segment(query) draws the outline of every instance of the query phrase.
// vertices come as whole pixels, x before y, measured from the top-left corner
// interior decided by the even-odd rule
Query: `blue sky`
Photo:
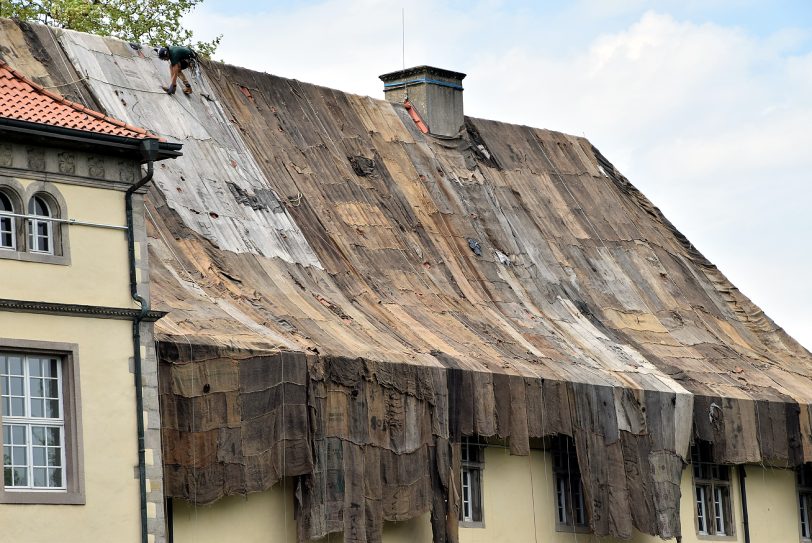
[[[383,95],[377,75],[401,68],[401,8],[406,8],[406,65],[428,64],[465,72],[465,108],[468,115],[547,128],[588,137],[713,262],[749,297],[807,348],[812,348],[812,187],[812,1],[764,1],[696,0],[646,2],[639,0],[579,0],[572,2],[544,2],[487,0],[451,1],[324,0],[278,2],[207,0],[185,20],[201,40],[223,33],[223,41],[216,58],[238,65],[374,97]]]

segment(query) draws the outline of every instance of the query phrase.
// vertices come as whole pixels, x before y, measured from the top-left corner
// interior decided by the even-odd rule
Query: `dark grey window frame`
[[[799,513],[799,528],[801,537],[801,541],[807,542],[812,541],[812,463],[806,463],[796,468],[796,478]]]
[[[77,344],[0,338],[0,351],[26,354],[58,356],[62,360],[63,401],[65,424],[65,472],[67,490],[57,491],[6,491],[0,477],[0,504],[49,504],[82,505],[86,503],[85,491],[82,434],[82,419],[80,386],[79,356]],[[0,453],[2,453],[2,442],[0,442]]]
[[[52,237],[53,254],[29,251],[28,219],[18,217],[15,221],[16,237],[16,249],[0,249],[0,259],[13,260],[61,265],[70,265],[69,225],[63,222],[53,222],[51,227]],[[10,196],[15,207],[19,207],[18,213],[27,215],[28,205],[34,196],[41,196],[49,203],[54,218],[64,218],[68,216],[66,202],[60,191],[51,183],[43,181],[33,181],[25,188],[17,181],[4,175],[0,175],[0,189]]]
[[[591,533],[588,510],[579,468],[574,441],[571,437],[564,435],[557,435],[552,438],[550,450],[553,470],[553,502],[556,509],[555,514],[555,523],[556,531],[561,532]],[[562,498],[566,518],[562,521],[560,511]],[[576,501],[579,505],[576,510]]]
[[[484,528],[484,502],[483,495],[484,477],[485,445],[476,438],[464,438],[460,446],[461,457],[460,466],[460,520],[459,526],[465,528]],[[467,472],[468,479],[468,490],[472,511],[472,520],[464,520],[463,488]]]
[[[732,482],[734,471],[728,465],[718,464],[713,461],[712,443],[698,440],[691,447],[690,455],[693,480],[692,491],[693,514],[696,533],[700,539],[725,540],[736,540],[736,535]],[[725,529],[723,533],[717,533],[715,509],[715,498],[717,490],[724,496],[721,511]],[[705,522],[709,529],[704,533],[700,529],[700,524],[698,506],[698,492],[700,488],[704,489]]]

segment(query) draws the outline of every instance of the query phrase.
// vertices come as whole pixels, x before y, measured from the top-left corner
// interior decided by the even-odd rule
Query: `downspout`
[[[746,485],[745,481],[746,479],[746,472],[745,467],[742,463],[737,466],[738,471],[741,501],[742,508],[744,543],[750,543],[749,518],[747,502]]]
[[[152,139],[142,141],[141,147],[142,157],[147,164],[147,171],[145,176],[136,183],[130,186],[125,193],[125,203],[128,247],[130,290],[132,299],[140,305],[140,311],[133,321],[133,366],[136,396],[138,455],[138,467],[140,495],[141,543],[148,543],[148,525],[145,450],[145,437],[141,350],[141,323],[150,310],[149,302],[138,294],[136,268],[133,210],[132,199],[134,193],[152,179],[154,171],[154,161],[157,155],[159,141]]]

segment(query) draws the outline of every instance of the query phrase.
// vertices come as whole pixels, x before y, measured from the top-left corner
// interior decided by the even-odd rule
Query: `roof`
[[[126,123],[66,99],[55,93],[35,83],[0,60],[0,117],[45,125],[136,139],[155,138],[159,137],[143,129]]]
[[[301,539],[314,539],[346,527],[379,542],[381,519],[403,520],[426,512],[426,496],[444,492],[435,484],[449,474],[448,443],[470,435],[504,438],[514,454],[528,454],[531,440],[561,433],[574,436],[595,534],[630,537],[633,528],[668,538],[679,534],[679,482],[690,439],[713,441],[715,461],[725,463],[763,462],[784,467],[812,460],[812,356],[739,291],[584,137],[469,117],[461,137],[438,139],[420,132],[404,108],[382,101],[221,64],[203,66],[204,80],[190,99],[154,93],[165,72],[150,51],[136,51],[121,41],[67,31],[59,34],[61,50],[44,59],[30,54],[28,42],[8,26],[0,38],[30,68],[58,76],[61,63],[76,62],[83,73],[106,74],[87,83],[106,111],[130,119],[135,114],[121,104],[139,102],[138,119],[185,143],[184,156],[159,167],[148,199],[151,300],[171,312],[155,325],[161,348],[162,401],[167,495],[205,503],[226,495],[265,490],[284,476],[302,475],[297,513]],[[381,472],[400,477],[381,490]],[[353,483],[345,486],[322,478],[326,472]],[[414,500],[404,505],[392,497],[400,490]]]

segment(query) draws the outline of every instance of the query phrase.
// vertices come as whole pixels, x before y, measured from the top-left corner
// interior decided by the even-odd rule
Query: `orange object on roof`
[[[426,135],[429,131],[427,126],[411,103],[407,98],[404,102],[404,106],[407,111],[412,119],[421,131]]]
[[[64,98],[46,89],[30,80],[0,60],[0,117],[41,124],[135,139],[161,139],[144,129],[127,124]]]

